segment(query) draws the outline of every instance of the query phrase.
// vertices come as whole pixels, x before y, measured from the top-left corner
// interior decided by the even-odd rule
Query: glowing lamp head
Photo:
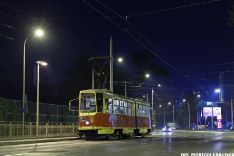
[[[43,66],[47,65],[47,62],[43,61],[37,61],[35,62],[39,65],[45,65]]]
[[[149,77],[151,76],[148,74],[146,74],[147,79]]]
[[[36,33],[37,36],[42,36],[43,35],[43,31],[39,30],[37,30]]]
[[[215,92],[218,93],[220,92],[220,89],[215,89]]]
[[[120,58],[119,57],[118,62],[122,62],[123,60],[124,59]]]

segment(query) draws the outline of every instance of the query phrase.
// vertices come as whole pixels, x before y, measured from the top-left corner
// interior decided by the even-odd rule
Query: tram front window
[[[81,93],[81,104],[80,111],[83,112],[94,112],[96,111],[95,102],[95,94],[93,93]]]

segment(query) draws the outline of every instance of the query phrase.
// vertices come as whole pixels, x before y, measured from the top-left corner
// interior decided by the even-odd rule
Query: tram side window
[[[124,114],[124,109],[123,108],[124,102],[122,101],[120,101],[120,113],[123,114]]]
[[[128,114],[128,107],[127,102],[124,102],[124,114]]]
[[[112,113],[113,107],[113,100],[111,99],[106,99],[108,100],[107,105],[107,109],[108,111],[106,112],[111,113]]]
[[[142,116],[142,107],[143,109],[142,105],[138,105],[138,116]]]
[[[114,113],[119,113],[119,100],[114,100]]]
[[[132,115],[134,115],[134,107],[135,109],[134,104],[131,103],[132,110],[131,108],[132,111],[131,112]]]
[[[128,103],[128,114],[131,115],[132,115],[132,104],[130,103]]]
[[[150,116],[150,112],[151,108],[149,106],[148,108],[148,116]]]
[[[146,107],[144,106],[141,108],[143,109],[142,112],[142,116],[146,116],[146,110],[145,112]]]
[[[145,116],[148,116],[148,106],[145,106]]]

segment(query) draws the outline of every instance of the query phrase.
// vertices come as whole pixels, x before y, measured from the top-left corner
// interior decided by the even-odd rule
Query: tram
[[[133,138],[136,136],[146,137],[145,136],[150,134],[151,130],[150,107],[148,102],[119,95],[110,92],[106,89],[92,89],[88,90],[84,90],[80,91],[79,98],[79,123],[77,135],[81,137],[85,134],[86,140],[105,137],[110,140],[115,139],[122,137]],[[69,103],[69,110],[71,103],[72,99]]]

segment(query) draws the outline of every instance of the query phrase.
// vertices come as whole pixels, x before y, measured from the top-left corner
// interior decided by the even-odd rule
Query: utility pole
[[[164,108],[164,127],[165,125],[165,106]]]
[[[212,124],[211,123],[212,127],[212,132],[213,130],[213,101],[211,105],[212,105],[212,116],[211,120]]]
[[[188,109],[189,121],[189,131],[190,129],[190,111],[189,100],[188,103]]]
[[[95,61],[94,61],[92,69],[92,89],[94,89],[94,73]]]
[[[127,97],[126,86],[126,79],[125,82],[125,97]]]
[[[231,116],[232,128],[233,130],[233,108],[232,95],[231,96]]]
[[[110,43],[110,91],[113,92],[113,49],[112,38],[111,36]]]
[[[174,122],[174,103],[173,105],[173,124]]]
[[[197,130],[198,128],[198,102],[197,104]]]
[[[154,120],[153,115],[153,86],[152,89],[152,117],[151,122],[152,120],[151,125],[153,128],[153,120],[154,122],[153,118]]]

